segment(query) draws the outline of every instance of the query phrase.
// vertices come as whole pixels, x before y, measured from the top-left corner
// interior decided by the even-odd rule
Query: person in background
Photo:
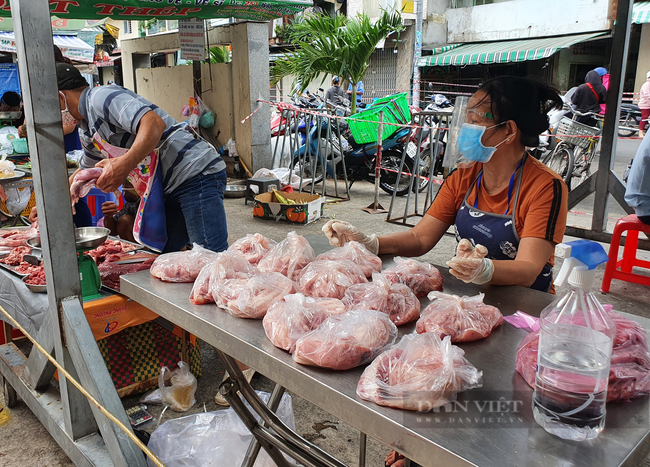
[[[603,85],[600,75],[595,70],[591,70],[586,74],[585,83],[578,87],[571,97],[571,101],[574,109],[582,113],[591,112],[598,114],[600,111],[600,104],[605,103],[607,91]],[[597,126],[598,122],[593,116],[579,116],[575,119],[580,123],[593,127]],[[574,115],[569,112],[567,115],[571,119]]]
[[[340,87],[340,79],[337,75],[332,78],[332,86],[326,91],[325,98],[325,102],[330,102],[335,105],[338,104],[338,98],[347,99],[347,95]]]
[[[625,199],[629,206],[633,208],[640,221],[646,224],[650,225],[650,137],[647,141],[644,137],[641,143],[634,158],[628,175]]]
[[[0,112],[16,112],[22,110],[21,105],[21,97],[19,93],[12,91],[6,91],[0,99]]]
[[[598,67],[594,69],[599,75],[601,77],[602,83],[606,90],[608,91],[609,87],[610,75],[606,68],[602,67]],[[600,114],[604,116],[606,109],[606,104],[602,103],[601,105],[600,103]]]
[[[356,90],[356,96],[357,104],[361,104],[362,102],[362,98],[364,94],[364,84],[361,80],[357,83]],[[347,94],[349,95],[350,101],[352,98],[353,91],[352,89],[351,78],[349,78],[350,82],[349,86],[348,87]]]
[[[648,125],[648,121],[647,121],[650,116],[650,71],[648,71],[646,75],[646,81],[641,87],[639,100],[637,104],[640,109],[641,113],[641,121],[639,124],[639,136],[644,137],[646,133],[646,129]]]
[[[140,202],[140,197],[129,182],[125,182],[123,186],[123,192],[124,204],[122,209],[118,209],[118,205],[114,202],[110,201],[103,203],[101,209],[104,216],[104,226],[111,231],[111,235],[116,236],[128,241],[135,242],[133,234],[133,229],[137,212]]]

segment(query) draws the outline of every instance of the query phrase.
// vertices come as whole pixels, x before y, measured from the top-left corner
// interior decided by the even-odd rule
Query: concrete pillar
[[[649,70],[650,72],[650,54],[646,52],[650,49],[650,24],[642,24],[638,58],[634,88],[634,92],[638,93],[641,87],[646,81],[646,75]],[[635,96],[635,103],[638,99],[638,96]]]
[[[271,110],[266,104],[251,118],[243,124],[239,123],[258,107],[257,99],[270,100],[269,71],[268,28],[266,23],[245,22],[236,24],[231,26],[232,52],[232,72],[235,130],[235,139],[239,156],[253,173],[257,170],[265,167],[270,168],[272,161],[270,126]]]
[[[397,65],[396,88],[400,90],[411,88],[411,78],[413,70],[414,44],[415,30],[415,26],[409,26],[400,36],[400,40],[405,41],[398,43]]]

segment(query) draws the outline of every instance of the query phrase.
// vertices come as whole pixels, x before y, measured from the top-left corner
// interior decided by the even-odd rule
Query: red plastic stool
[[[638,284],[650,286],[650,277],[635,274],[631,271],[634,266],[650,269],[650,261],[639,260],[636,256],[639,232],[644,232],[650,235],[650,225],[642,223],[636,215],[632,214],[618,220],[613,233],[609,251],[609,260],[607,263],[603,280],[601,291],[606,293],[609,292],[612,279],[617,279]],[[624,231],[628,232],[626,238],[622,259],[618,261],[618,254],[621,235]]]

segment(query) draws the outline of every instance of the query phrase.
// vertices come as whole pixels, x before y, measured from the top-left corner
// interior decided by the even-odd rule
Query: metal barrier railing
[[[397,185],[400,181],[399,176],[391,200],[386,221],[399,224],[412,226],[416,224],[409,224],[408,219],[412,217],[422,217],[432,202],[437,189],[441,182],[437,177],[446,176],[446,171],[443,167],[442,163],[447,142],[447,135],[452,116],[451,112],[424,111],[412,114],[412,125],[416,128],[412,134],[410,141],[406,144],[399,167],[398,173],[412,172],[410,187],[406,195],[403,214],[393,217],[393,211],[397,209],[396,203]]]
[[[273,168],[287,168],[300,177],[299,187],[302,192],[307,185],[311,194],[315,194],[319,183],[322,197],[332,197],[341,200],[350,200],[349,185],[345,163],[345,150],[347,143],[342,135],[343,131],[341,121],[330,111],[320,108],[317,114],[292,107],[290,108],[279,108],[280,114],[280,124],[277,130],[273,130],[272,134]],[[329,192],[327,180],[328,176],[333,182],[334,193]],[[343,188],[339,187],[339,177],[343,177]]]

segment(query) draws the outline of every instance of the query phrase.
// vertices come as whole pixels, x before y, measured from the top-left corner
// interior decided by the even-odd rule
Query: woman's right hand
[[[102,204],[101,209],[102,213],[106,219],[113,216],[118,213],[118,207],[116,203],[111,201],[107,201]]]
[[[351,241],[356,241],[363,244],[372,254],[378,254],[379,248],[379,241],[377,235],[373,234],[369,236],[363,233],[349,222],[337,220],[330,220],[323,226],[322,230],[332,246],[340,247]]]
[[[38,216],[36,207],[33,207],[31,210],[28,218],[29,222],[33,223],[34,222],[36,221]]]

